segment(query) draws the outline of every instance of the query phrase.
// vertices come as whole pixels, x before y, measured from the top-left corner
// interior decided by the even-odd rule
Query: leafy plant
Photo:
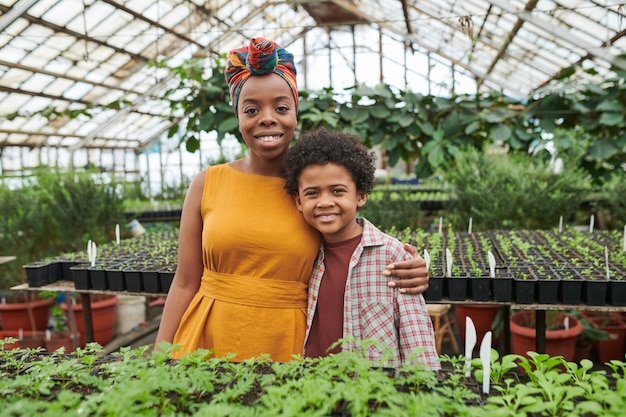
[[[88,239],[100,243],[114,240],[115,224],[124,223],[124,216],[122,211],[121,198],[116,191],[116,184],[99,173],[74,171],[64,172],[52,169],[41,169],[18,189],[11,188],[4,182],[0,180],[0,210],[3,214],[3,220],[0,224],[0,253],[16,255],[16,261],[3,265],[0,271],[0,290],[7,289],[11,286],[24,282],[25,277],[22,265],[66,252],[78,251],[87,246]]]
[[[453,228],[462,230],[471,217],[477,230],[502,229],[551,229],[558,223],[561,216],[568,217],[579,207],[591,186],[589,176],[574,165],[565,165],[562,172],[555,172],[549,163],[524,154],[498,155],[486,155],[473,150],[457,155],[456,159],[445,171],[444,177],[450,182],[454,196],[447,206],[450,211]]]

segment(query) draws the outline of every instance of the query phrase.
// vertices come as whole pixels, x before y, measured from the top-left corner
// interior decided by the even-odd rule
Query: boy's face
[[[298,210],[303,213],[305,220],[312,226],[321,232],[326,242],[341,242],[356,236],[362,233],[362,228],[356,221],[357,208],[362,207],[367,199],[366,193],[357,191],[356,186],[349,172],[345,167],[332,163],[322,165],[311,165],[303,170],[299,179],[299,192],[295,199]]]

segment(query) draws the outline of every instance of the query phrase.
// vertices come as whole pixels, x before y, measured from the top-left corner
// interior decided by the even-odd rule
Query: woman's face
[[[268,160],[284,156],[293,138],[297,122],[295,101],[291,89],[285,80],[275,73],[261,76],[251,76],[244,84],[239,95],[238,110],[239,129],[252,154]]]

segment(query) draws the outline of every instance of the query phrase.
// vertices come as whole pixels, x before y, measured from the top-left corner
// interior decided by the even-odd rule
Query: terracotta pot
[[[62,347],[65,347],[64,353],[70,353],[75,351],[74,340],[70,332],[53,332],[46,335],[46,337],[44,341],[45,347],[48,352],[53,352]]]
[[[46,299],[38,299],[28,302],[8,302],[5,304],[0,303],[0,323],[3,330],[16,330],[23,329],[24,331],[31,330],[38,330],[42,331],[47,327],[48,319],[51,307],[55,300],[53,297]],[[31,318],[29,315],[29,306],[31,310],[33,322],[31,322]],[[33,323],[35,327],[33,329]]]
[[[546,353],[552,356],[562,356],[567,361],[573,361],[575,356],[575,349],[577,337],[582,333],[583,327],[581,323],[573,316],[567,315],[569,317],[570,329],[546,330]],[[511,315],[510,320],[511,346],[511,352],[517,354],[527,356],[527,351],[536,351],[536,329],[522,325],[529,322],[532,311],[522,311]]]
[[[588,320],[593,327],[608,332],[611,336],[611,340],[605,340],[597,341],[596,346],[598,361],[603,364],[611,361],[612,360],[624,360],[626,344],[626,325],[617,314],[612,316],[604,318],[596,317]]]
[[[114,336],[116,321],[116,309],[118,302],[118,297],[115,295],[108,295],[99,297],[91,296],[91,306],[94,341],[104,346],[112,340]],[[83,347],[86,345],[85,334],[85,330],[82,304],[78,303],[71,306],[73,310],[76,322],[76,329],[80,336],[80,346]],[[66,313],[66,318],[69,322],[68,308],[66,303],[62,303],[61,307]]]
[[[14,343],[4,344],[4,350],[10,350],[18,348],[27,349],[25,348],[34,349],[40,347],[44,347],[45,331],[23,331],[21,335],[19,330],[0,330],[0,339],[11,338],[20,339]]]
[[[465,343],[466,326],[466,317],[470,317],[474,324],[476,330],[477,340],[477,345],[479,346],[485,334],[492,329],[493,323],[498,311],[502,307],[497,305],[488,305],[458,304],[454,306],[455,312],[455,316],[460,336],[462,343]],[[497,346],[498,341],[492,339],[492,346]]]

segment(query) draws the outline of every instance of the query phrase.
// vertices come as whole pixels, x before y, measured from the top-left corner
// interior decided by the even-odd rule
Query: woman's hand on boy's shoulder
[[[428,287],[429,278],[425,260],[418,254],[416,249],[411,244],[404,244],[405,249],[412,255],[411,259],[395,263],[389,264],[383,273],[384,276],[389,276],[393,279],[387,283],[389,287],[398,287],[400,292],[404,294],[422,294]]]

